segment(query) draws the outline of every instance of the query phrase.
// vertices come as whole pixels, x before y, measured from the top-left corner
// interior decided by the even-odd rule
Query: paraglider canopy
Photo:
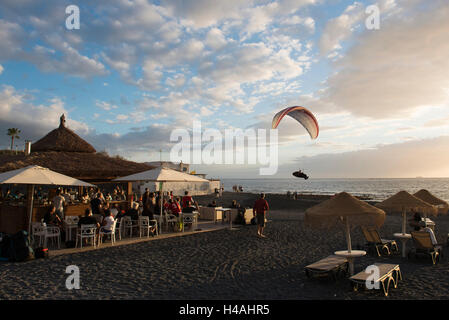
[[[272,129],[276,129],[284,116],[288,115],[296,120],[303,125],[303,127],[307,130],[309,134],[312,139],[317,139],[319,132],[319,128],[318,123],[316,119],[312,113],[307,109],[303,107],[299,106],[289,107],[284,109],[279,112],[273,117],[272,124]]]

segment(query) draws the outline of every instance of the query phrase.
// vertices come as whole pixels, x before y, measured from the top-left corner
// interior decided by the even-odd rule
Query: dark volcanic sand
[[[263,239],[256,237],[256,226],[245,226],[236,231],[224,230],[107,248],[81,253],[56,256],[46,260],[37,260],[21,263],[0,263],[0,299],[213,299],[266,299],[270,300],[287,299],[449,299],[449,271],[447,258],[434,267],[429,259],[409,260],[397,256],[381,258],[370,256],[357,259],[355,265],[356,272],[375,262],[399,263],[404,279],[399,283],[399,287],[390,289],[390,294],[387,298],[378,290],[367,290],[352,292],[348,279],[342,279],[336,282],[320,279],[308,280],[303,267],[339,250],[347,249],[343,230],[323,231],[306,229],[303,225],[303,208],[310,205],[308,201],[295,201],[295,210],[286,210],[288,201],[280,199],[278,205],[272,197],[270,219],[266,229],[267,238]],[[68,265],[77,265],[80,270],[81,281],[79,290],[66,290],[65,283],[67,276],[65,270]],[[401,230],[401,217],[389,216],[380,231],[383,238],[391,238],[392,234]],[[438,217],[433,220],[437,223],[436,232],[439,241],[445,242],[449,229],[449,217]],[[360,229],[352,230],[353,248],[364,243]],[[251,195],[250,203],[256,195]]]

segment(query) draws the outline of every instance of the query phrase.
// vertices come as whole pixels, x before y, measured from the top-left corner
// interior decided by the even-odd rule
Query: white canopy
[[[17,184],[40,185],[53,185],[76,186],[93,186],[93,185],[83,181],[58,173],[47,168],[42,167],[35,165],[31,165],[23,168],[6,172],[0,174],[0,184]]]
[[[129,182],[138,181],[152,181],[161,183],[160,190],[162,192],[164,182],[208,182],[210,181],[199,177],[181,172],[173,169],[165,168],[161,166],[150,170],[123,177],[117,178],[112,181],[125,181]],[[162,204],[162,196],[160,199],[160,214],[159,219],[162,224],[162,217],[163,213]]]
[[[175,170],[167,168],[162,167],[158,167],[150,170],[138,173],[123,177],[118,178],[112,181],[144,181],[167,182],[209,182],[209,180],[205,179],[199,177],[194,175],[188,174]]]
[[[53,185],[76,186],[94,186],[94,185],[56,172],[46,168],[35,165],[31,165],[23,168],[6,172],[0,174],[0,184],[23,184],[30,185],[31,189],[29,195],[31,198],[29,212],[29,219],[28,232],[30,235],[33,207],[34,185]]]

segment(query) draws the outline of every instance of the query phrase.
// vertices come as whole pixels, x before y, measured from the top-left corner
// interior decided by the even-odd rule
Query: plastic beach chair
[[[309,265],[305,266],[305,272],[308,278],[312,278],[313,275],[318,277],[322,276],[326,276],[326,277],[330,276],[336,280],[339,276],[348,274],[348,262],[347,258],[335,255],[331,255],[329,256]]]
[[[411,258],[412,256],[423,255],[430,256],[434,265],[439,262],[441,254],[442,256],[442,244],[433,244],[429,233],[425,231],[412,231],[411,233],[414,245],[414,248],[411,249],[408,254],[408,258]]]
[[[402,280],[402,276],[399,265],[393,264],[388,264],[376,263],[373,265],[369,266],[364,270],[350,277],[350,280],[353,284],[353,290],[356,291],[360,288],[364,287],[368,289],[373,289],[382,287],[385,296],[388,296],[389,292],[390,284],[393,283],[394,287],[397,288],[399,280]],[[368,282],[372,286],[368,288]],[[370,267],[374,267],[375,268],[367,269]]]

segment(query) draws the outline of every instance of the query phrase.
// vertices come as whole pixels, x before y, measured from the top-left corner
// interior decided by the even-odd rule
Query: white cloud
[[[373,178],[411,178],[419,176],[430,177],[436,177],[449,176],[449,164],[441,159],[449,159],[449,135],[436,138],[421,140],[416,140],[400,143],[380,146],[370,149],[334,154],[323,154],[311,157],[302,157],[296,160],[315,178],[331,177],[340,178],[364,178],[368,177]],[[295,167],[285,167],[282,171],[287,172]]]
[[[449,27],[449,4],[441,2],[439,6],[430,11],[424,11],[402,19],[398,17],[382,23],[381,29],[374,32],[366,32],[358,37],[355,45],[336,63],[337,72],[329,78],[326,84],[327,88],[320,98],[330,101],[342,109],[349,111],[355,115],[377,118],[400,117],[407,117],[416,108],[424,106],[438,106],[445,105],[449,100],[449,79],[447,75],[449,71],[449,45],[447,38]]]
[[[119,107],[116,105],[114,105],[110,103],[104,101],[96,100],[95,105],[100,108],[104,110],[109,111],[113,109],[117,109]]]
[[[208,46],[215,50],[218,50],[226,46],[227,42],[225,36],[221,30],[217,28],[213,28],[207,33],[205,42],[207,46]]]
[[[22,132],[21,137],[21,144],[25,139],[32,140],[39,139],[45,134],[59,126],[59,118],[64,113],[68,119],[67,126],[81,134],[86,134],[90,131],[87,125],[76,120],[70,119],[70,112],[66,109],[63,101],[59,98],[54,98],[48,101],[48,104],[33,104],[29,101],[33,98],[27,93],[18,91],[13,87],[4,85],[1,89],[0,94],[0,131],[4,132],[12,126],[19,128]],[[0,145],[6,146],[8,143],[6,135],[0,135]]]
[[[4,69],[2,65],[0,65],[0,75],[3,73]]]

